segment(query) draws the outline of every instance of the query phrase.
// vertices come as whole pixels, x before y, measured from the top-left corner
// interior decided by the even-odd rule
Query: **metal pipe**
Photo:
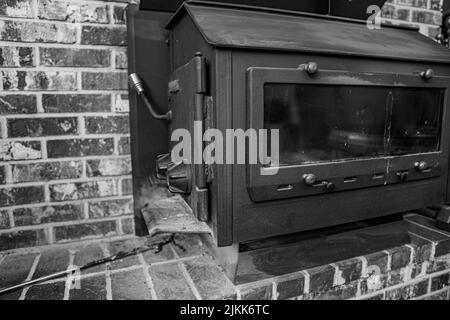
[[[153,117],[158,120],[165,120],[170,122],[172,118],[172,112],[170,111],[164,114],[158,114],[150,102],[145,93],[143,82],[141,78],[135,73],[133,73],[129,75],[128,80],[130,87],[140,96],[142,101],[149,111],[152,116]]]

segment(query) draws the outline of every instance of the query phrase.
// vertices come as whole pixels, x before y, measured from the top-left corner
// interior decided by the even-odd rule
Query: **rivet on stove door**
[[[318,71],[318,64],[315,62],[308,62],[310,63],[302,64],[298,68],[304,71],[310,75],[316,74]]]
[[[428,168],[428,164],[424,161],[419,161],[421,162],[416,162],[414,163],[414,167],[419,171],[421,172],[427,169]]]
[[[421,72],[420,74],[421,78],[425,80],[429,80],[433,78],[434,76],[434,70],[432,69],[428,69],[426,70]]]
[[[311,174],[304,174],[302,177],[305,184],[311,186],[316,182],[316,177],[315,175],[310,173]]]

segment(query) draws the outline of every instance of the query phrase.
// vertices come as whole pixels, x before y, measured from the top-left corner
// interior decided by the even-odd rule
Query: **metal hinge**
[[[194,120],[202,122],[203,133],[205,132],[207,125],[207,120],[204,113],[205,111],[206,100],[205,96],[206,90],[206,61],[201,53],[196,53],[194,61],[196,81],[195,96],[195,101]],[[195,194],[196,198],[194,210],[198,219],[201,221],[209,221],[208,188],[208,167],[202,160],[201,164],[195,166],[195,181],[196,185]],[[202,145],[202,150],[204,149],[204,145]]]
[[[213,97],[211,96],[205,96],[204,103],[204,129],[205,131],[209,129],[213,128]],[[205,164],[205,171],[206,179],[207,183],[211,183],[213,181],[214,177],[213,170],[213,166],[211,165]]]

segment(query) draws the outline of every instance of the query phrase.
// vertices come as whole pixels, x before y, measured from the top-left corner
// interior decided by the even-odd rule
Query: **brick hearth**
[[[197,235],[177,235],[174,242],[164,246],[161,252],[157,253],[150,251],[110,263],[82,271],[79,289],[71,288],[67,278],[63,277],[1,296],[0,299],[91,299],[110,300],[135,299],[302,299],[449,299],[450,289],[450,234],[440,233],[437,238],[435,231],[423,229],[421,234],[413,236],[416,240],[409,244],[280,276],[234,286],[217,265]],[[4,252],[0,260],[0,287],[5,287],[55,272],[67,269],[71,265],[82,265],[91,261],[121,252],[128,251],[145,244],[148,238],[133,238],[116,241],[98,241]],[[168,238],[156,237],[157,242]]]

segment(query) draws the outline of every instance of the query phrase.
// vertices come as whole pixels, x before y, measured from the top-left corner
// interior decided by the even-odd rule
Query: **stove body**
[[[450,102],[447,95],[450,84],[450,51],[414,30],[384,26],[375,30],[368,29],[366,22],[291,11],[200,2],[188,2],[181,7],[163,30],[162,26],[171,13],[129,11],[130,45],[130,72],[138,72],[143,79],[146,89],[161,112],[171,111],[172,117],[170,124],[150,118],[134,93],[130,93],[133,161],[135,197],[142,197],[142,182],[156,171],[168,182],[170,191],[182,194],[198,219],[210,225],[214,246],[232,248],[236,244],[349,223],[442,204],[449,202]],[[274,169],[271,165],[251,164],[216,164],[174,165],[166,172],[166,162],[159,155],[168,154],[177,142],[169,140],[175,129],[185,129],[194,134],[194,121],[200,121],[202,133],[212,127],[224,133],[227,129],[280,129],[280,164],[276,175],[264,174]],[[142,39],[136,37],[140,19],[157,31],[156,35],[141,29]],[[136,201],[136,217],[139,224],[140,201]]]

